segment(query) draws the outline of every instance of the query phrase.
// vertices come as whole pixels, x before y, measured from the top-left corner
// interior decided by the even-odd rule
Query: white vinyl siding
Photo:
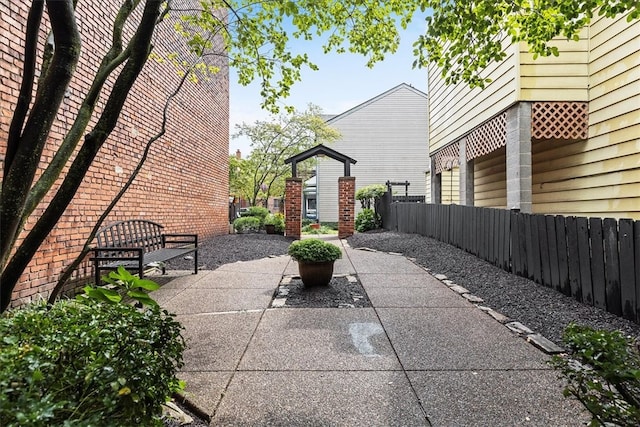
[[[425,94],[407,85],[402,84],[352,109],[329,120],[327,124],[341,132],[341,139],[327,146],[358,161],[351,165],[351,175],[356,177],[356,190],[370,184],[383,184],[387,181],[410,181],[408,195],[425,196],[424,178],[429,168],[427,123],[427,98]],[[338,221],[338,178],[343,176],[343,165],[330,158],[319,159],[318,172],[318,213],[320,221],[333,222]],[[404,188],[394,187],[395,190],[404,194]],[[356,214],[360,209],[360,203],[356,201]]]

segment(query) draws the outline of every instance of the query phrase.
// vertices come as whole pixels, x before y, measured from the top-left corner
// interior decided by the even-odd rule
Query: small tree
[[[373,184],[361,188],[357,190],[355,196],[356,200],[360,201],[362,209],[369,209],[373,208],[375,211],[377,202],[387,191],[387,187],[382,184]]]
[[[23,78],[17,103],[14,107],[5,151],[2,187],[0,198],[0,311],[4,311],[9,304],[12,292],[20,276],[48,234],[56,224],[73,198],[98,152],[115,126],[127,96],[148,58],[152,36],[157,23],[163,17],[161,0],[146,0],[134,34],[129,40],[124,40],[124,29],[140,1],[123,3],[114,22],[112,44],[99,66],[92,85],[79,108],[76,119],[61,143],[55,155],[39,177],[37,173],[48,137],[79,58],[81,40],[74,12],[75,2],[71,0],[47,1],[47,10],[51,26],[51,36],[43,54],[39,81],[35,80],[38,35],[42,25],[44,1],[34,1],[30,9],[26,29]],[[19,240],[23,228],[38,204],[43,201],[65,168],[69,168],[44,212],[37,219],[24,238]],[[85,134],[97,102],[107,80],[111,75],[116,77],[104,107],[92,129]],[[73,159],[71,159],[83,135],[83,141]]]
[[[308,109],[301,113],[294,112],[281,115],[270,121],[256,121],[253,125],[243,124],[237,126],[238,131],[234,136],[247,136],[251,141],[252,152],[240,167],[242,176],[235,180],[238,186],[251,191],[248,198],[252,205],[256,205],[260,195],[266,200],[273,195],[283,196],[285,178],[291,175],[291,167],[284,163],[286,159],[312,147],[317,144],[334,141],[340,136],[339,132],[328,126],[321,116],[321,111],[319,107],[310,104]]]

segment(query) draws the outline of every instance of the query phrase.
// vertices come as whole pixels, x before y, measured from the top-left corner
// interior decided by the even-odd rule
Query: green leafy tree
[[[640,17],[640,3],[636,0],[539,0],[533,1],[511,0],[458,0],[454,1],[423,1],[420,5],[432,8],[432,16],[427,17],[427,32],[414,45],[417,58],[415,65],[425,66],[432,62],[438,65],[446,82],[452,84],[462,81],[473,87],[483,87],[488,81],[479,74],[492,61],[500,61],[506,57],[502,43],[503,36],[509,37],[512,42],[526,42],[534,56],[558,55],[558,49],[548,43],[555,36],[577,41],[581,29],[596,15],[612,17],[629,12],[626,20],[631,21]]]
[[[310,105],[306,111],[281,114],[270,121],[258,121],[250,125],[244,123],[237,126],[238,131],[235,136],[245,136],[250,139],[252,151],[241,167],[243,177],[237,181],[247,186],[250,191],[248,198],[252,205],[256,205],[259,199],[266,201],[272,195],[280,196],[284,195],[284,188],[285,178],[291,176],[291,166],[283,162],[288,158],[321,143],[335,141],[339,136],[339,132],[327,125],[321,114],[319,107]]]
[[[229,156],[229,178],[230,194],[243,199],[248,200],[251,193],[251,188],[246,171],[246,161],[243,159],[239,159],[234,156]]]

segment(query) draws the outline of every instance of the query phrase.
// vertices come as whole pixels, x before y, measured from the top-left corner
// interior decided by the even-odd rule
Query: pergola
[[[356,160],[323,145],[320,144],[285,160],[286,164],[292,163],[292,177],[286,180],[285,198],[286,202],[285,209],[285,235],[298,238],[301,234],[302,196],[302,179],[297,176],[297,163],[318,155],[324,155],[344,164],[344,176],[338,178],[339,238],[344,238],[353,235],[355,228],[355,177],[350,176],[350,164],[356,164]]]

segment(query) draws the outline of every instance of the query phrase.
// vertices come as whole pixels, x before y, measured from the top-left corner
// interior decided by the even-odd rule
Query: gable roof
[[[292,176],[296,177],[296,169],[297,163],[317,155],[325,155],[344,164],[344,176],[350,176],[350,164],[354,164],[358,161],[354,159],[325,146],[322,143],[316,146],[306,150],[285,160],[285,164],[292,163]]]
[[[428,95],[421,91],[406,83],[402,83],[368,100],[340,114],[332,116],[326,120],[326,123],[330,124],[345,117],[358,111],[361,109],[366,107],[373,103],[374,103],[385,97],[402,89],[408,89],[418,95],[428,99]]]

